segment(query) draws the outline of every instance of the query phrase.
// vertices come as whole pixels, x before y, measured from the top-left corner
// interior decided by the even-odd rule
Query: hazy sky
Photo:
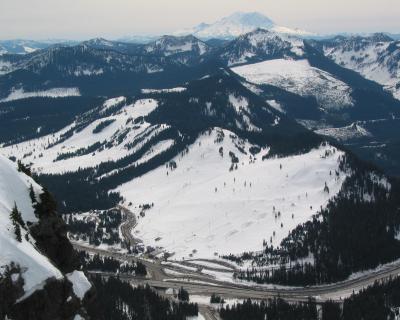
[[[400,33],[400,0],[0,0],[0,39],[25,38],[37,39],[56,38],[80,39],[100,36],[108,38],[115,38],[136,34],[164,34],[197,24],[201,22],[211,22],[237,11],[258,11],[268,16],[279,25],[299,28],[318,33],[349,32],[361,32],[384,31]]]

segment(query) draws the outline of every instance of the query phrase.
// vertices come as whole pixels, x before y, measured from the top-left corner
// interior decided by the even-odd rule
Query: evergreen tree
[[[24,223],[20,214],[17,208],[16,203],[11,213],[10,214],[10,218],[14,227],[14,232],[16,236],[17,241],[21,242],[22,240],[21,229],[20,225],[22,221],[23,225]]]
[[[14,230],[16,237],[16,238],[18,242],[22,242],[22,238],[20,225],[17,223],[15,224],[14,225]]]
[[[46,188],[43,188],[43,192],[40,196],[40,202],[37,202],[35,206],[35,213],[39,218],[44,217],[48,217],[56,213],[57,206],[56,202],[53,197]]]
[[[181,301],[189,301],[189,295],[188,291],[186,291],[182,286],[179,290],[178,295],[178,299]]]
[[[34,190],[32,185],[31,183],[29,190],[29,195],[33,204],[37,203],[36,202],[36,198]]]
[[[142,263],[139,261],[136,263],[135,274],[138,275],[145,276],[147,273],[146,266]]]
[[[17,223],[24,227],[25,227],[25,223],[22,218],[21,214],[18,209],[16,204],[14,201],[14,206],[10,215],[11,218],[13,222],[15,221]]]
[[[31,176],[32,175],[31,170],[30,168],[26,166],[19,160],[18,160],[17,164],[18,168],[17,168],[19,172],[22,172],[29,176]]]

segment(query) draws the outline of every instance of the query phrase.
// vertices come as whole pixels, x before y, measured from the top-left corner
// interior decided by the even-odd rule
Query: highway
[[[193,294],[206,294],[217,293],[232,298],[241,298],[264,299],[279,296],[289,301],[307,301],[309,297],[313,297],[319,302],[323,302],[327,300],[334,300],[339,301],[343,298],[349,296],[353,291],[357,292],[361,289],[373,284],[375,281],[379,281],[400,275],[400,262],[390,265],[375,272],[366,273],[357,278],[331,284],[317,286],[301,287],[279,287],[255,285],[251,286],[238,283],[225,282],[214,279],[212,277],[196,272],[191,272],[183,268],[174,267],[173,271],[178,271],[183,274],[175,276],[165,272],[165,269],[171,269],[170,266],[161,264],[160,261],[153,261],[137,258],[130,255],[84,246],[74,243],[76,249],[111,257],[125,261],[140,261],[145,264],[149,274],[150,278],[138,278],[132,275],[119,275],[120,278],[125,278],[133,283],[146,284],[158,288],[178,288],[183,287]],[[102,274],[110,276],[111,274],[104,273]]]
[[[117,251],[107,250],[87,246],[73,242],[74,247],[78,250],[83,250],[94,254],[98,254],[129,262],[140,261],[147,267],[148,277],[138,277],[126,274],[120,274],[119,277],[134,284],[147,284],[156,289],[164,291],[170,288],[178,289],[182,287],[191,294],[210,296],[213,292],[226,298],[241,299],[265,299],[279,297],[291,302],[307,302],[311,296],[318,304],[328,300],[340,301],[344,298],[376,282],[400,275],[400,261],[385,266],[375,271],[367,272],[355,278],[336,283],[317,286],[301,287],[293,287],[253,285],[243,283],[222,281],[203,273],[202,270],[221,271],[230,272],[235,270],[231,265],[212,260],[207,260],[213,264],[205,265],[196,265],[196,261],[175,261],[171,264],[162,263],[156,259],[146,259],[123,253]],[[119,208],[124,211],[127,220],[120,227],[126,241],[132,245],[141,241],[132,237],[132,231],[136,224],[135,214],[123,207]],[[207,320],[219,319],[218,314],[208,305],[199,305],[201,313]],[[106,277],[115,275],[109,273],[101,272],[95,272]],[[221,269],[214,265],[220,263]],[[230,266],[233,270],[227,270]]]

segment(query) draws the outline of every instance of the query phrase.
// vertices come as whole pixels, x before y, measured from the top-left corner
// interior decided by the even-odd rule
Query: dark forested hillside
[[[68,97],[66,98],[32,98],[12,101],[0,103],[0,143],[15,144],[19,142],[36,138],[58,131],[74,121],[75,117],[101,104],[104,98],[76,97]]]
[[[198,305],[186,302],[172,302],[160,296],[149,287],[140,287],[133,288],[129,283],[123,282],[116,278],[110,277],[107,281],[98,276],[91,278],[97,290],[97,296],[95,301],[88,309],[88,314],[92,319],[107,320],[153,319],[156,320],[186,320],[187,317],[193,316],[197,316],[198,312]]]
[[[315,320],[319,319],[326,320],[393,320],[398,319],[400,303],[400,278],[395,278],[383,283],[376,283],[356,294],[354,294],[340,302],[336,302],[328,301],[317,307],[314,301],[310,300],[308,303],[298,304],[290,304],[280,299],[271,300],[259,302],[253,302],[250,300],[231,306],[223,307],[220,311],[221,318],[224,320],[262,320],[266,319],[275,320],[296,320],[300,319]]]

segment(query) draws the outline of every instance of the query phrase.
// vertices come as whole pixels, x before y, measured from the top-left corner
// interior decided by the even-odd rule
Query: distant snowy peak
[[[280,34],[260,28],[246,34],[240,36],[225,47],[221,54],[222,60],[226,62],[228,66],[243,64],[271,59],[286,58],[295,58],[293,59],[303,58],[305,54],[305,46],[303,40],[293,36]]]
[[[188,52],[196,54],[200,56],[210,51],[210,47],[204,42],[191,35],[185,36],[168,36],[166,35],[153,42],[149,44],[144,47],[144,51],[147,53],[162,54],[160,55],[168,56],[181,53],[188,53]]]
[[[179,35],[192,34],[199,38],[206,39],[216,38],[225,39],[231,39],[259,28],[276,31],[282,33],[301,35],[310,35],[310,33],[299,29],[292,29],[276,25],[271,19],[257,12],[250,12],[246,13],[242,12],[238,12],[226,17],[225,17],[212,24],[203,23],[191,28],[179,31],[175,34]]]

